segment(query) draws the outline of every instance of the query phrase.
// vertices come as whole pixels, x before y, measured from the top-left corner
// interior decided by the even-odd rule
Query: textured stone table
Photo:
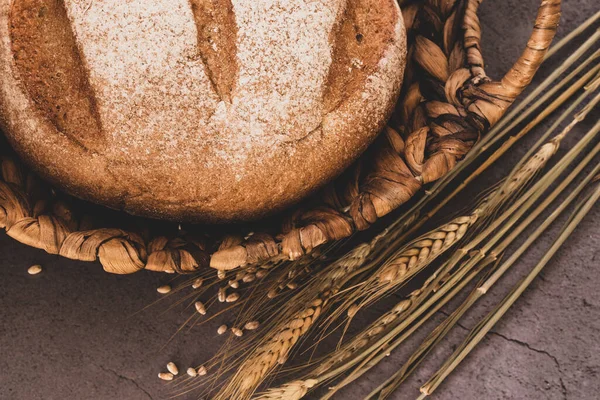
[[[104,273],[99,265],[68,261],[20,245],[2,233],[0,239],[0,399],[125,399],[129,400],[162,398],[167,394],[155,375],[169,360],[176,360],[181,367],[203,362],[222,341],[215,334],[220,319],[180,335],[163,347],[187,314],[178,312],[161,315],[161,306],[139,311],[157,299],[156,288],[161,279],[159,275],[143,272],[133,276],[115,276]],[[598,399],[600,393],[600,207],[596,207],[531,287],[488,336],[437,392],[433,399]],[[490,75],[497,78],[519,54],[528,35],[538,1],[534,0],[485,1],[482,7],[485,55]],[[518,264],[513,272],[479,303],[393,398],[414,399],[418,394],[418,388],[462,339],[468,329],[508,291],[540,258],[557,231],[558,223]],[[376,369],[338,397],[342,399],[358,399],[386,377],[410,352],[428,330],[424,329]],[[597,0],[566,0],[559,35],[563,35],[600,8]],[[524,140],[463,195],[464,200],[504,174],[533,141],[533,137]],[[27,267],[38,263],[44,266],[44,273],[34,277],[27,275]],[[596,111],[589,119],[596,122],[600,114]],[[441,312],[435,321],[443,319]]]

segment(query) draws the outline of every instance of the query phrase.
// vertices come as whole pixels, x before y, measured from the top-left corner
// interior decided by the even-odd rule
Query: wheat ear
[[[285,363],[292,349],[302,336],[312,327],[326,305],[339,289],[349,278],[355,270],[363,264],[364,260],[371,250],[371,244],[365,244],[358,246],[346,255],[332,264],[325,273],[318,280],[307,286],[288,301],[289,306],[284,315],[278,317],[279,321],[267,332],[252,351],[241,363],[234,375],[215,397],[216,400],[237,400],[249,399],[271,371],[278,365]]]
[[[443,252],[461,239],[469,228],[481,217],[501,207],[527,184],[546,164],[559,148],[561,141],[577,122],[581,121],[597,102],[599,98],[595,98],[560,134],[539,148],[537,152],[515,170],[507,180],[484,199],[469,216],[457,218],[450,223],[444,225],[412,242],[403,249],[375,275],[375,281],[392,283],[396,285],[406,280],[408,275],[413,275]],[[305,380],[298,380],[266,392],[261,398],[268,399],[283,398],[276,395],[293,392],[298,395],[304,392],[294,390],[299,384],[310,381],[313,386],[315,378],[320,385],[325,380],[335,376],[337,372],[327,375],[330,370],[356,355],[393,324],[404,319],[426,298],[440,282],[435,273],[425,283],[422,289],[414,292],[352,340],[334,353],[308,375]],[[464,270],[462,277],[482,260],[483,254],[472,258],[473,262],[467,262],[459,270]],[[528,208],[537,199],[530,194],[535,191],[535,187],[522,196],[530,202],[516,202]],[[506,219],[512,213],[508,210],[494,221],[493,226]],[[461,260],[467,252],[466,248],[474,248],[470,244],[457,253],[457,260]],[[446,271],[452,268],[452,262],[441,267],[438,271]],[[347,370],[355,362],[346,364],[339,372]],[[582,143],[586,143],[594,136],[591,132]],[[488,264],[494,261],[495,257],[485,259]],[[563,170],[569,164],[564,162]],[[478,244],[483,239],[476,239]],[[493,231],[488,228],[487,234]],[[480,265],[479,270],[486,266]],[[390,289],[385,288],[384,293]],[[475,275],[470,275],[470,280]],[[384,294],[379,291],[379,296]]]
[[[398,251],[367,279],[364,284],[359,286],[349,295],[343,305],[334,312],[330,319],[339,317],[343,311],[348,311],[350,307],[361,308],[371,304],[386,294],[402,285],[463,239],[468,232],[479,220],[491,215],[529,183],[536,173],[542,169],[559,148],[560,140],[556,139],[545,144],[516,171],[514,175],[482,200],[475,210],[467,215],[458,217],[409,243]],[[470,248],[461,248],[453,255],[457,261],[470,251]]]
[[[412,242],[396,254],[390,262],[383,266],[379,272],[375,274],[375,281],[368,280],[368,282],[385,282],[385,285],[395,285],[413,275],[463,238],[467,231],[478,219],[485,209],[488,198],[468,216],[459,217]],[[260,351],[255,357],[244,362],[233,380],[238,380],[235,385],[238,391],[253,392],[258,385],[256,377],[263,377],[272,369],[284,349],[285,355],[296,342],[299,336],[306,332],[300,329],[306,326],[306,331],[314,321],[312,318],[308,325],[301,324],[298,317],[298,334],[288,333],[282,334],[291,330],[292,326],[285,326],[285,330],[278,332]],[[371,338],[381,334],[389,323],[398,318],[412,305],[413,300],[421,294],[417,291],[412,293],[412,298],[402,301],[391,311],[382,317],[362,335],[338,352],[335,357],[321,366],[316,374],[323,372],[352,355],[359,349],[369,344]],[[295,388],[304,381],[295,381],[289,384],[266,392],[261,398],[266,399],[283,398],[276,395],[294,392],[297,396],[304,392]],[[354,268],[348,269],[337,268],[332,271],[332,277],[347,276]],[[527,171],[531,172],[530,166],[534,163],[527,163],[524,167]],[[549,151],[545,147],[542,155]],[[383,295],[387,287],[378,294]],[[355,268],[362,264],[357,261]],[[431,277],[427,284],[433,282]],[[230,390],[227,395],[235,393]],[[494,198],[493,193],[490,198]],[[240,374],[243,369],[244,373]]]
[[[535,203],[544,193],[547,187],[555,181],[569,166],[573,161],[597,135],[600,129],[600,121],[539,181],[516,201],[514,207],[508,210],[493,223],[482,235],[487,238],[494,231],[493,237],[467,261],[462,264],[459,269],[463,275],[472,270],[481,270],[497,260],[497,254],[501,254],[519,234],[523,232],[578,175],[600,151],[600,144],[597,144],[557,187],[552,193],[545,197],[543,202],[533,211],[516,228],[512,227]],[[554,212],[527,240],[522,247],[505,262],[486,282],[495,282],[498,278],[516,259],[549,224],[557,217]],[[596,96],[579,112],[575,116],[572,122],[564,128],[561,133],[551,140],[549,144],[558,146],[567,133],[591,111],[600,100],[600,96]],[[476,299],[487,291],[488,285],[482,285],[465,303],[465,310],[473,304]],[[390,351],[402,343],[405,338],[404,336],[391,343],[385,342],[385,352]],[[562,211],[568,202],[573,200],[586,182],[585,180],[575,191],[570,194],[564,206],[559,207],[558,212]],[[367,370],[363,369],[347,378],[339,386],[347,384],[358,376],[362,375]],[[506,222],[506,226],[501,229],[496,230],[498,220],[505,221],[504,214],[513,216]],[[437,338],[433,337],[423,344],[424,348],[435,345]],[[439,270],[452,269],[452,258]],[[509,232],[508,237],[490,251],[491,246],[497,242]],[[480,243],[482,239],[477,237],[464,248],[474,248],[471,243]],[[587,89],[593,92],[600,81],[596,80]],[[371,367],[384,357],[380,354],[367,368]],[[457,280],[452,277],[451,281],[446,280],[443,285],[456,284]],[[591,180],[591,176],[596,174],[600,166],[596,166],[587,180]],[[435,333],[440,335],[445,334],[446,329],[440,329]],[[399,376],[404,376],[408,370],[407,368],[399,372]],[[527,169],[527,163],[517,170]],[[538,155],[544,151],[544,146],[538,151]],[[444,290],[444,286],[440,289],[436,289],[437,292]],[[420,360],[420,355],[414,358]],[[437,286],[435,280],[432,285]],[[518,177],[518,172],[513,175]]]
[[[518,283],[507,297],[472,330],[465,341],[452,355],[434,376],[433,378],[420,388],[421,394],[418,399],[421,400],[432,394],[451,372],[456,368],[495,325],[508,310],[517,300],[539,274],[563,244],[600,198],[600,184],[596,184],[594,190],[590,193],[582,204],[576,209],[567,223],[548,251],[542,258],[536,266],[523,280]]]

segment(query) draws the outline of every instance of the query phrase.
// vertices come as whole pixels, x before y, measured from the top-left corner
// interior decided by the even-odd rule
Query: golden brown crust
[[[348,96],[360,90],[366,79],[377,71],[379,62],[386,49],[382,44],[394,37],[394,29],[397,18],[394,5],[376,0],[366,0],[361,2],[355,1],[348,2],[345,10],[332,33],[333,61],[330,69],[324,96],[325,108],[329,112],[337,107]]]
[[[210,78],[220,98],[230,100],[231,93],[234,87],[237,74],[236,41],[237,29],[231,0],[190,0],[191,7],[198,31],[198,38],[199,54],[205,64]]]
[[[59,1],[37,0],[22,0],[14,2],[11,11],[10,26],[12,49],[17,69],[30,97],[44,114],[56,127],[58,131],[67,135],[86,148],[95,148],[100,144],[102,137],[102,129],[93,91],[89,85],[86,72],[63,3]]]
[[[282,98],[296,103],[281,112],[269,111],[273,120],[252,119],[242,113],[254,108],[263,113],[259,97],[265,93],[248,91],[247,76],[254,54],[243,52],[255,49],[252,40],[244,44],[249,35],[262,34],[257,43],[273,40],[253,22],[254,15],[232,15],[230,11],[253,7],[262,2],[199,0],[189,9],[190,21],[182,21],[183,29],[193,29],[198,38],[195,52],[202,54],[206,77],[198,76],[198,80],[209,78],[216,95],[196,90],[187,99],[171,88],[188,85],[183,74],[198,69],[192,54],[176,66],[189,69],[177,74],[169,66],[154,80],[135,82],[136,76],[123,78],[116,66],[114,76],[99,68],[99,59],[87,57],[91,38],[103,38],[87,21],[77,20],[77,28],[73,28],[80,50],[87,62],[90,88],[96,90],[96,96],[79,84],[70,85],[78,90],[74,95],[53,85],[45,96],[53,100],[62,93],[64,102],[78,95],[87,99],[97,98],[100,117],[82,116],[81,127],[94,121],[103,121],[106,144],[95,153],[87,154],[72,138],[93,139],[95,130],[88,128],[77,130],[78,137],[60,128],[43,110],[27,85],[26,66],[16,63],[7,27],[10,0],[0,0],[1,76],[4,81],[0,95],[0,111],[9,138],[18,151],[45,177],[77,196],[136,214],[153,217],[182,220],[226,221],[256,218],[289,206],[341,173],[368,145],[383,126],[399,93],[405,56],[405,37],[399,10],[394,0],[378,1],[371,0],[343,1],[311,0],[332,11],[351,15],[350,21],[322,27],[313,21],[314,29],[327,28],[337,40],[333,56],[329,42],[325,53],[307,54],[311,57],[331,57],[319,89],[319,80],[312,83],[322,94],[309,111],[320,115],[308,125],[301,86],[305,79],[285,79],[288,68],[272,71],[273,82],[282,82],[269,95],[281,90]],[[208,49],[204,41],[213,27],[223,24],[229,32],[233,22],[238,26],[237,43],[228,37],[217,37]],[[129,113],[119,112],[120,98],[135,99],[140,91],[140,108],[129,108]],[[282,35],[271,48],[281,52],[272,56],[289,61]],[[76,4],[66,1],[69,19],[80,18]],[[282,27],[291,13],[275,10]],[[241,100],[253,94],[258,102],[251,107]],[[197,18],[199,9],[209,10],[208,17]],[[73,82],[82,82],[76,71],[69,74]],[[287,35],[305,33],[288,26]],[[163,116],[155,129],[148,122]],[[324,10],[317,10],[314,14],[325,21]],[[237,64],[225,61],[235,52]],[[255,124],[262,124],[257,134],[251,131]],[[283,103],[263,103],[274,109]],[[102,51],[103,47],[94,42],[94,51]],[[88,109],[79,102],[76,107],[79,111]],[[309,57],[306,72],[315,61]],[[86,17],[98,10],[86,10]],[[116,77],[114,85],[106,79]],[[194,96],[204,100],[195,103]],[[357,37],[355,25],[362,35]],[[277,126],[286,126],[282,133]],[[81,61],[69,65],[84,65]]]

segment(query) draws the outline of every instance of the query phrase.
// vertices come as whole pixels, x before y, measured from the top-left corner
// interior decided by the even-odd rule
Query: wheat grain
[[[403,300],[369,326],[369,327],[327,358],[327,360],[317,367],[314,372],[317,376],[330,370],[333,366],[342,362],[357,354],[359,350],[365,347],[376,337],[381,333],[390,325],[406,313],[406,311],[411,309],[417,298],[431,282],[429,279],[423,288],[410,294],[407,299]]]
[[[228,284],[231,288],[238,289],[239,287],[239,281],[235,280],[230,280],[228,283]]]
[[[278,388],[270,389],[255,398],[255,400],[273,400],[277,399],[294,400],[299,400],[307,394],[308,390],[319,382],[313,378],[308,380],[298,380],[290,382]]]
[[[42,272],[42,270],[43,270],[41,265],[34,265],[28,268],[28,274],[32,275],[36,275]]]
[[[170,362],[167,364],[167,368],[170,373],[174,375],[178,375],[179,373],[179,372],[178,368],[174,362]]]
[[[431,260],[463,238],[467,231],[477,220],[479,216],[479,212],[466,216],[462,216],[455,219],[451,222],[440,227],[434,231],[422,236],[408,245],[405,249],[397,253],[390,261],[386,262],[382,269],[374,277],[381,282],[393,284],[404,280],[413,273],[420,266],[429,264]]]
[[[162,372],[158,374],[159,379],[166,381],[170,381],[173,380],[174,377],[172,373],[166,372]]]
[[[222,325],[218,328],[217,333],[220,335],[224,334],[227,330],[228,329],[227,325]]]
[[[262,279],[263,278],[267,275],[268,271],[265,269],[261,269],[256,272],[256,276],[258,279]]]
[[[206,315],[207,313],[207,311],[204,304],[200,301],[196,301],[194,304],[195,308],[198,313],[202,315]]]
[[[229,303],[236,302],[240,297],[239,293],[230,293],[225,299],[226,302]]]
[[[157,292],[161,294],[166,294],[170,292],[171,292],[172,289],[170,285],[164,285],[157,288]]]
[[[220,288],[219,287],[218,294],[218,301],[222,303],[226,301],[226,288],[224,287]]]
[[[249,330],[257,330],[260,325],[261,324],[257,321],[251,321],[247,323],[246,323],[244,327],[244,329]]]
[[[217,270],[217,276],[219,280],[223,280],[226,279],[226,271],[222,270]]]
[[[204,366],[200,366],[197,370],[197,374],[200,376],[204,376],[207,375],[208,371],[206,367]]]
[[[236,336],[239,337],[243,336],[243,331],[241,329],[237,328],[233,327],[235,328],[231,328],[232,333]]]
[[[200,288],[203,284],[203,278],[198,278],[194,280],[192,284],[192,287],[194,290]]]
[[[196,377],[198,374],[196,370],[196,369],[189,367],[186,371],[187,375],[191,377]]]

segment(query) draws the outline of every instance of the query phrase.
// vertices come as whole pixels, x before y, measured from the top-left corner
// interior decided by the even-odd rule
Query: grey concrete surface
[[[159,306],[142,310],[158,298],[155,290],[161,279],[160,275],[144,272],[131,276],[115,276],[104,273],[99,265],[64,260],[18,244],[2,232],[0,241],[0,399],[14,400],[55,399],[160,399],[169,394],[155,376],[168,361],[175,360],[181,366],[200,363],[208,358],[221,342],[214,332],[228,318],[226,314],[203,326],[181,334],[168,344],[170,337],[187,316],[183,311],[167,312]],[[433,399],[600,399],[600,230],[600,207],[596,207],[531,287],[490,334],[434,395]],[[528,35],[538,2],[533,0],[484,1],[481,12],[484,35],[484,51],[490,75],[498,77],[519,54]],[[473,325],[531,268],[549,246],[560,225],[556,224],[523,258],[506,278],[469,313],[393,398],[414,400],[418,395],[418,388],[445,359]],[[394,370],[442,316],[441,312],[436,318],[377,368],[339,395],[340,399],[360,399]],[[534,141],[535,137],[529,137],[503,158],[463,194],[454,207],[462,205],[482,188],[495,181],[506,172]],[[561,36],[600,9],[598,0],[565,0]],[[25,270],[37,262],[46,268],[41,275],[32,277]],[[386,306],[382,304],[369,311],[373,315]],[[546,65],[541,75],[548,74],[554,66]],[[598,121],[598,112],[589,116],[592,122]],[[590,126],[589,120],[578,132]],[[574,135],[566,144],[573,143]]]

